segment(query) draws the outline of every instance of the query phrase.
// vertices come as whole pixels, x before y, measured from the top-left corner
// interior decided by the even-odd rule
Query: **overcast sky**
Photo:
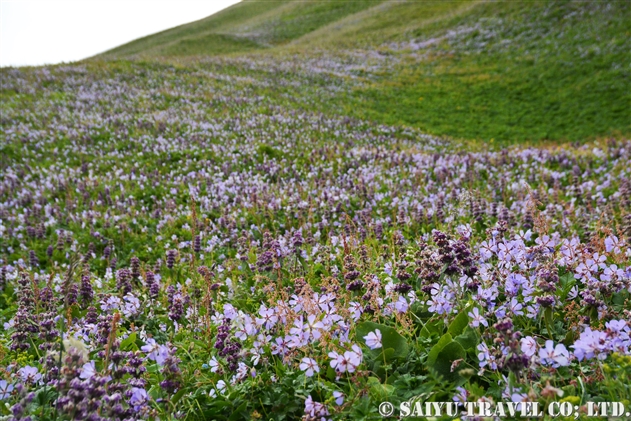
[[[0,0],[0,66],[10,66],[51,64],[79,60],[99,53],[140,37],[179,25],[201,19],[240,1],[238,0]]]

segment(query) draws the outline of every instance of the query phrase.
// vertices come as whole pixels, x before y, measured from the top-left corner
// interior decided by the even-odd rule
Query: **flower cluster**
[[[546,402],[564,392],[572,399],[603,400],[610,391],[623,390],[625,364],[631,353],[629,298],[631,293],[631,141],[614,139],[564,147],[525,147],[479,151],[401,127],[379,125],[291,106],[292,90],[309,79],[331,95],[340,91],[331,75],[299,71],[293,80],[289,68],[259,58],[200,61],[186,66],[132,62],[2,70],[2,134],[7,156],[0,171],[0,368],[0,416],[75,419],[165,419],[189,417],[255,419],[272,414],[309,420],[348,419],[375,412],[386,394],[396,402],[418,395],[453,396],[456,401],[515,399]],[[349,70],[333,61],[309,64],[311,70],[323,65],[347,75]],[[269,86],[280,86],[277,95],[269,96]]]

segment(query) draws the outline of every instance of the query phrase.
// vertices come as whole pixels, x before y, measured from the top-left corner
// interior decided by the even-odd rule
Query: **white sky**
[[[140,37],[179,25],[201,19],[238,2],[240,0],[0,0],[0,66],[41,65],[79,60],[102,52]]]

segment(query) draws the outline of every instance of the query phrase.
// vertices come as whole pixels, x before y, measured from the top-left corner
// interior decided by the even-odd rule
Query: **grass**
[[[628,2],[596,3],[581,4],[574,2],[541,2],[529,4],[500,2],[479,4],[449,19],[437,20],[413,34],[420,40],[440,40],[424,51],[425,55],[421,60],[408,60],[366,88],[356,89],[346,108],[355,115],[377,120],[387,124],[402,124],[414,126],[429,133],[466,139],[497,140],[507,143],[548,140],[580,141],[602,136],[625,136],[631,133],[630,45],[628,36],[630,9]],[[450,31],[464,31],[463,35],[449,35]]]
[[[164,46],[160,51],[171,56],[185,56],[199,54],[202,52],[209,54],[222,54],[238,52],[246,52],[256,50],[260,48],[258,44],[246,38],[241,38],[225,34],[214,34],[210,33],[194,38],[186,38]]]
[[[549,59],[536,62],[526,60],[513,64],[514,68],[506,68],[511,63],[495,61],[491,58],[465,56],[443,60],[425,67],[406,69],[389,80],[380,81],[367,88],[355,90],[350,102],[349,110],[355,110],[355,115],[389,124],[403,124],[417,127],[428,133],[467,139],[497,139],[507,142],[514,142],[551,139],[578,141],[606,135],[628,135],[630,131],[630,100],[627,77],[619,72],[602,71],[609,63],[587,63],[577,69],[567,68]]]
[[[226,52],[213,50],[212,45],[218,40],[211,35],[225,35],[232,27],[269,12],[283,5],[286,1],[276,1],[272,2],[262,1],[243,2],[237,4],[209,17],[141,38],[98,55],[98,57],[110,58],[115,57],[124,57],[138,55],[145,57],[158,57],[173,53],[173,46],[179,43],[196,43],[197,47],[193,53],[217,54]],[[239,45],[233,45],[232,52],[241,52]]]
[[[347,54],[354,51],[375,52],[392,58],[391,64],[371,73],[359,73],[365,83],[352,85],[351,94],[339,94],[321,109],[342,109],[350,115],[383,123],[415,127],[433,135],[504,144],[549,141],[584,141],[606,136],[624,137],[631,134],[631,93],[629,23],[631,16],[630,3],[621,1],[607,2],[546,1],[536,2],[411,2],[366,0],[349,2],[331,1],[253,1],[243,2],[203,20],[144,38],[106,53],[103,57],[124,57],[138,55],[147,59],[177,57],[225,55],[261,52],[263,58],[282,61],[287,57],[310,60],[315,52],[324,56]]]

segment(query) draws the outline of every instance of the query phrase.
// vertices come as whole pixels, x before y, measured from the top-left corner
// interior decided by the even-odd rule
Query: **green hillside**
[[[252,0],[239,3],[207,18],[142,38],[109,51],[102,55],[108,57],[137,55],[141,57],[203,55],[243,52],[285,45],[310,33],[342,19],[380,4],[384,0],[356,0],[350,1],[328,0],[308,1],[274,0]]]
[[[413,126],[431,134],[471,140],[506,142],[552,140],[582,141],[599,137],[631,134],[631,1],[535,1],[531,2],[362,0],[356,1],[274,1],[244,1],[210,17],[137,40],[104,53],[97,58],[115,59],[206,60],[210,56],[281,62],[289,57],[303,64],[315,59],[325,62],[317,71],[335,75],[347,88],[332,101],[350,115],[383,123]]]

